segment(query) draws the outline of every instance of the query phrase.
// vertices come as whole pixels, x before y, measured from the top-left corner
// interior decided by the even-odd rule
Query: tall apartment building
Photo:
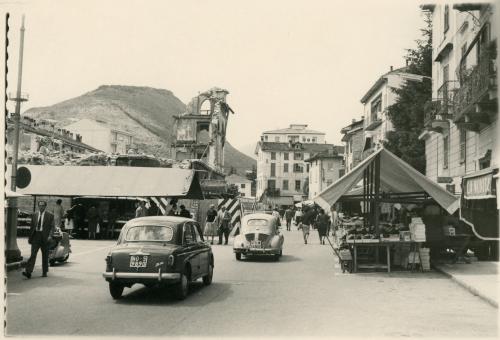
[[[345,172],[349,172],[362,160],[364,136],[364,116],[362,119],[357,122],[354,118],[351,124],[341,129],[341,133],[343,134],[342,141],[344,144],[345,151],[344,154]]]
[[[309,175],[309,194],[307,198],[312,199],[337,180],[344,175],[345,171],[344,164],[344,147],[340,146],[335,146],[334,148],[324,152],[317,153],[305,161],[310,164]]]
[[[498,168],[498,129],[497,70],[497,33],[499,29],[497,21],[493,20],[494,8],[492,4],[471,3],[450,5],[429,5],[422,8],[432,12],[433,32],[433,78],[433,97],[425,107],[425,130],[419,137],[425,141],[426,153],[426,176],[446,187],[449,191],[457,194],[461,192],[462,177],[477,174],[484,169]]]
[[[68,125],[64,128],[79,134],[87,144],[106,153],[112,153],[125,154],[132,147],[133,141],[133,134],[128,132],[110,128],[103,123],[95,120],[87,119],[83,119]]]
[[[363,107],[363,114],[364,118],[363,123],[364,138],[363,147],[363,158],[381,144],[387,137],[387,133],[393,129],[392,124],[388,116],[388,107],[395,103],[398,96],[392,89],[399,88],[407,81],[422,81],[425,77],[405,72],[406,68],[395,69],[391,66],[389,72],[381,76],[364,95],[361,100]]]
[[[263,132],[261,136],[261,141],[257,144],[255,152],[257,156],[257,198],[260,198],[264,192],[275,197],[287,197],[281,201],[292,204],[294,200],[298,200],[309,197],[307,193],[309,173],[309,164],[304,161],[317,153],[334,150],[334,145],[325,143],[325,133],[307,129],[307,125],[303,124],[293,124],[288,128]]]

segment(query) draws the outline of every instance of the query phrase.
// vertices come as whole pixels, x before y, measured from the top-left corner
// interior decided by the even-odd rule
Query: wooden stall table
[[[412,241],[376,241],[368,242],[360,240],[347,240],[347,243],[353,247],[353,262],[354,272],[357,272],[358,267],[373,268],[387,268],[387,272],[391,272],[390,250],[390,246],[398,244],[410,244],[410,251],[419,252],[420,242]],[[377,247],[376,260],[376,264],[372,265],[364,265],[358,266],[358,247]],[[385,265],[378,263],[378,248],[381,248],[386,247],[387,265]],[[419,255],[419,261],[420,259],[420,253]]]

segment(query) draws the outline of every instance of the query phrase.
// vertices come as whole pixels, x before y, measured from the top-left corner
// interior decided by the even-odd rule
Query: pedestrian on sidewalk
[[[316,220],[316,224],[318,231],[320,242],[323,246],[325,243],[325,237],[327,236],[328,230],[330,223],[330,218],[327,214],[326,216],[324,209],[320,209],[319,214]]]
[[[21,274],[30,280],[35,264],[38,250],[41,250],[42,256],[42,276],[46,278],[48,270],[48,254],[49,246],[51,242],[55,227],[54,220],[54,216],[50,213],[46,211],[47,203],[41,200],[38,204],[39,211],[35,215],[33,213],[28,241],[31,246],[31,254],[25,269]]]
[[[62,206],[62,200],[60,199],[58,199],[54,208],[53,214],[54,218],[54,223],[56,228],[63,228],[64,226],[63,221],[64,213],[64,209]]]
[[[180,210],[179,215],[180,217],[191,218],[191,213],[186,208],[184,205],[180,205]]]
[[[145,206],[145,202],[143,201],[139,201],[138,206],[135,213],[135,218],[147,216],[147,211]]]
[[[301,210],[300,208],[296,210],[294,218],[295,219],[295,223],[299,231],[301,223],[302,222],[302,218],[303,214],[302,209]]]
[[[272,212],[272,215],[277,218],[277,226],[280,227],[281,225],[280,218],[280,214],[277,208],[275,207]]]
[[[87,215],[88,223],[88,239],[94,239],[95,241],[96,237],[97,230],[99,227],[99,215],[95,206],[92,206],[89,210]]]
[[[291,230],[291,223],[293,215],[293,211],[288,207],[285,211],[285,216],[287,232]]]
[[[231,220],[231,216],[229,212],[226,208],[225,206],[222,206],[219,216],[219,227],[218,231],[219,239],[219,245],[222,245],[222,237],[223,235],[225,241],[224,245],[227,245],[230,231],[229,225]]]
[[[311,224],[313,223],[314,219],[314,215],[312,209],[312,208],[305,207],[304,209],[304,213],[302,217],[302,221],[300,227],[302,230],[304,242],[306,245],[309,236]]]
[[[218,213],[215,209],[215,205],[211,203],[209,210],[208,210],[206,215],[205,226],[204,235],[208,237],[211,236],[211,244],[214,244],[214,237],[216,234],[218,221],[217,220]]]

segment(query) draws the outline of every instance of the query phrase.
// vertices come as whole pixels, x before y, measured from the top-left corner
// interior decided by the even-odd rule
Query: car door
[[[209,256],[209,252],[210,248],[205,244],[201,238],[199,231],[199,225],[196,223],[194,223],[193,228],[197,242],[199,246],[200,254],[199,252],[200,269],[203,275],[208,273]]]
[[[198,243],[196,241],[195,235],[193,231],[194,227],[193,228],[192,222],[186,222],[183,226],[183,243],[184,251],[188,261],[191,265],[191,275],[192,279],[196,279],[200,274],[200,262],[199,251],[200,251]]]

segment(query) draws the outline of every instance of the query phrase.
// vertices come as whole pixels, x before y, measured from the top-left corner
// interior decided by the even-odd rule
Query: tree
[[[392,123],[394,130],[387,133],[387,140],[383,143],[387,149],[422,173],[425,173],[425,142],[418,139],[418,137],[424,128],[424,105],[432,96],[432,83],[430,79],[432,75],[432,23],[430,14],[425,14],[425,19],[426,27],[421,30],[423,38],[416,40],[417,47],[413,49],[407,49],[406,59],[408,64],[406,72],[421,75],[427,77],[420,81],[408,81],[401,88],[392,90],[399,96],[394,105],[388,106],[388,116]]]

